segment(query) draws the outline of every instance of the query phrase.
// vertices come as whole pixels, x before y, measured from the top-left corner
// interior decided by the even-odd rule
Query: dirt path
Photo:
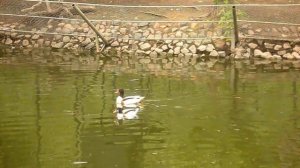
[[[212,11],[214,8],[204,7],[199,8],[139,8],[135,9],[129,8],[104,8],[100,10],[94,15],[89,16],[95,19],[102,19],[125,20],[207,20],[208,13]],[[296,14],[300,12],[300,6],[293,7],[239,7],[238,9],[243,12],[245,17],[237,19],[253,20],[273,22],[281,22],[300,23],[300,17]],[[185,0],[184,2],[181,0],[153,0],[150,2],[147,0],[132,0],[127,2],[126,0],[117,0],[113,1],[109,0],[102,0],[101,3],[110,4],[137,5],[188,5],[211,4],[213,0]],[[236,0],[235,3],[265,3],[272,4],[300,3],[300,0]],[[89,3],[100,3],[96,0],[92,1],[88,0]],[[154,13],[163,17],[155,16],[148,13]],[[82,2],[86,2],[86,0],[81,0]]]

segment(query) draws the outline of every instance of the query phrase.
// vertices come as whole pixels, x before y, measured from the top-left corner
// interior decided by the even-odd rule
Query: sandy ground
[[[89,16],[95,19],[109,19],[138,20],[207,20],[206,14],[212,10],[212,8],[202,7],[200,8],[140,8],[136,9],[126,8],[106,8],[102,9],[95,15]],[[253,20],[266,21],[287,22],[296,23],[300,23],[300,18],[298,14],[300,13],[300,6],[293,7],[243,7],[237,8],[244,13],[245,13],[244,17],[239,19]],[[212,4],[214,0],[150,0],[152,1],[146,0],[80,0],[77,2],[98,3],[110,4],[133,5],[189,5]],[[235,3],[258,4],[262,3],[266,4],[273,4],[300,3],[300,0],[235,0]],[[148,13],[154,13],[163,17],[155,16]],[[213,18],[209,18],[210,20]]]

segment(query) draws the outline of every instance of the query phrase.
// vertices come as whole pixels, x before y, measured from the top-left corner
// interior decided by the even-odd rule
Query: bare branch
[[[53,11],[52,10],[50,5],[48,1],[49,0],[45,0],[46,5],[48,13],[49,12]]]
[[[167,16],[163,15],[150,12],[142,12],[142,13],[155,16],[159,17],[168,18]]]
[[[41,0],[40,2],[39,2],[28,8],[22,9],[21,12],[29,12],[34,10],[34,9],[42,4]]]

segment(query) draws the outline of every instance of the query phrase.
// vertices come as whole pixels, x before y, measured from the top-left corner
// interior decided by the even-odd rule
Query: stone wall
[[[269,40],[247,40],[242,42],[240,46],[235,49],[235,53],[234,58],[237,59],[242,59],[257,58],[261,59],[278,60],[286,59],[287,60],[300,60],[300,42],[279,41]]]
[[[97,30],[109,41],[110,46],[105,49],[105,53],[114,52],[118,55],[124,53],[137,54],[152,58],[159,58],[163,59],[169,56],[181,58],[189,62],[195,62],[195,60],[203,58],[225,58],[231,57],[235,59],[247,59],[251,58],[268,59],[289,59],[293,60],[300,59],[300,46],[299,42],[260,40],[247,40],[241,41],[241,45],[233,53],[230,49],[230,39],[221,38],[224,31],[215,24],[211,23],[147,23],[149,22],[140,23],[106,22],[95,23]],[[7,24],[0,21],[0,39],[1,43],[14,47],[23,48],[37,48],[44,47],[56,49],[76,49],[95,50],[95,40],[94,33],[87,24],[77,21],[71,21],[69,22],[49,22],[39,29],[35,28],[30,28],[30,26],[17,23]],[[13,30],[25,30],[22,32],[18,32]],[[221,37],[216,39],[215,37]]]

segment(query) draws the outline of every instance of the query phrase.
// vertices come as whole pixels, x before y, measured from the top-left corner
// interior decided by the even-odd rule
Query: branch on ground
[[[163,15],[150,12],[142,12],[142,13],[155,16],[159,17],[168,18],[167,16]]]
[[[53,5],[52,8],[54,8],[55,9],[51,9],[51,7],[49,3],[48,0],[45,1],[46,5],[46,9],[39,9],[39,11],[37,11],[37,8],[41,6],[43,2],[39,2],[36,4],[28,8],[26,8],[22,10],[21,11],[28,14],[38,16],[46,16],[51,17],[49,16],[56,17],[62,16],[67,17],[79,14],[73,9],[74,8],[70,5],[58,4]],[[95,12],[95,10],[96,10],[94,6],[83,6],[79,7],[82,12],[85,13]]]
[[[30,12],[34,10],[34,9],[42,4],[42,2],[39,2],[37,3],[32,6],[28,8],[22,9],[21,12]]]

